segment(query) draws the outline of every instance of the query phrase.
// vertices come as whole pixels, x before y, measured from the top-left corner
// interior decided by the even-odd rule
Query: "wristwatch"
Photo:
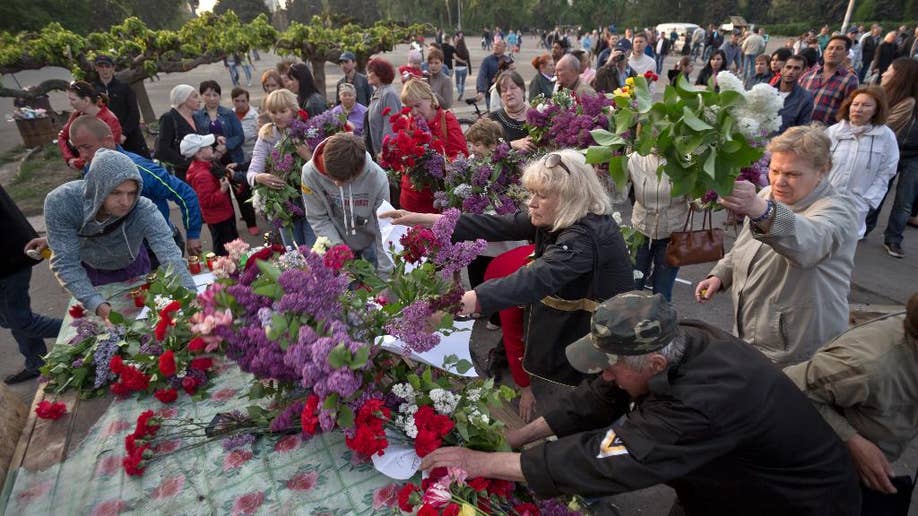
[[[766,209],[763,214],[758,217],[754,218],[750,218],[750,222],[758,224],[770,218],[775,210],[775,202],[769,199],[767,203]]]

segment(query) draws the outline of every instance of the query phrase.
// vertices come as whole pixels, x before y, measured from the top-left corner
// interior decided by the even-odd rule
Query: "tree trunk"
[[[153,110],[148,94],[146,90],[144,81],[140,80],[130,84],[131,87],[134,92],[140,108],[142,119],[145,124],[149,124],[157,120],[157,118]]]
[[[325,98],[327,103],[326,86],[325,61],[324,57],[320,59],[310,59],[310,63],[311,65],[316,87],[319,93]]]

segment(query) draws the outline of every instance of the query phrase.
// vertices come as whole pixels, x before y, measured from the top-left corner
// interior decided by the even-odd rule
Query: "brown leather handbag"
[[[712,215],[711,210],[704,210],[702,228],[698,230],[693,230],[694,207],[690,205],[690,210],[688,214],[682,231],[673,232],[667,245],[665,258],[667,265],[674,267],[717,261],[724,256],[724,237],[722,228],[713,228]]]

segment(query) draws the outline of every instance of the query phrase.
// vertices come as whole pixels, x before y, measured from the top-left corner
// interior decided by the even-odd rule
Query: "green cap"
[[[643,355],[661,349],[671,342],[679,332],[677,314],[663,296],[659,294],[652,295],[641,290],[620,294],[601,303],[591,317],[591,333],[567,346],[566,355],[571,365],[579,371],[590,374],[595,374],[616,363],[619,355]]]

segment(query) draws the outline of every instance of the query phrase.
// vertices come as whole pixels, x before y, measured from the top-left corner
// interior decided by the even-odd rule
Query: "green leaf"
[[[109,314],[108,320],[115,325],[123,325],[125,322],[125,318],[120,312],[112,311]]]
[[[635,95],[635,99],[637,107],[637,111],[640,113],[647,113],[651,108],[653,104],[653,99],[646,80],[643,76],[636,76],[635,81],[636,88]]]
[[[256,264],[260,271],[266,276],[270,278],[275,282],[277,281],[281,273],[281,271],[277,266],[270,262],[261,260],[256,260]]]
[[[454,365],[454,369],[460,374],[464,374],[471,369],[473,365],[470,361],[463,359],[457,361]]]
[[[724,109],[745,103],[745,98],[739,92],[733,91],[727,90],[729,91],[721,91],[719,94],[719,100],[717,103]]]
[[[591,146],[586,150],[585,157],[587,163],[592,164],[603,164],[608,162],[613,157],[613,150],[604,146]]]
[[[696,131],[714,130],[714,128],[699,118],[686,106],[683,109],[683,119],[686,124],[692,129]]]
[[[711,148],[709,151],[704,163],[703,170],[704,168],[705,173],[713,179],[716,177],[716,165],[717,151],[715,148]]]
[[[663,101],[666,106],[671,106],[678,102],[679,96],[677,92],[675,87],[671,85],[667,85],[664,91]]]
[[[619,188],[624,188],[628,178],[627,163],[627,157],[619,155],[620,156],[613,156],[609,161],[609,172],[611,177]]]
[[[337,408],[339,401],[339,396],[335,393],[327,395],[323,403],[323,408],[327,410],[333,410]]]
[[[340,343],[331,350],[328,355],[327,360],[330,366],[337,369],[349,364],[351,359],[351,352],[345,347],[343,343]]]
[[[356,370],[361,368],[365,366],[369,358],[370,350],[369,346],[361,346],[358,350],[354,355],[350,365],[351,370]]]
[[[636,114],[629,108],[617,110],[613,116],[613,121],[615,125],[616,134],[622,134],[627,131],[631,130],[635,122]]]
[[[595,129],[590,131],[590,133],[597,145],[605,147],[626,145],[627,143],[623,138],[604,129]]]
[[[337,420],[338,425],[343,428],[351,428],[354,424],[354,413],[351,408],[346,405],[342,405],[339,409]]]
[[[261,284],[253,288],[253,293],[270,298],[276,300],[280,299],[283,295],[283,290],[278,284],[274,283],[264,283],[266,284]]]

